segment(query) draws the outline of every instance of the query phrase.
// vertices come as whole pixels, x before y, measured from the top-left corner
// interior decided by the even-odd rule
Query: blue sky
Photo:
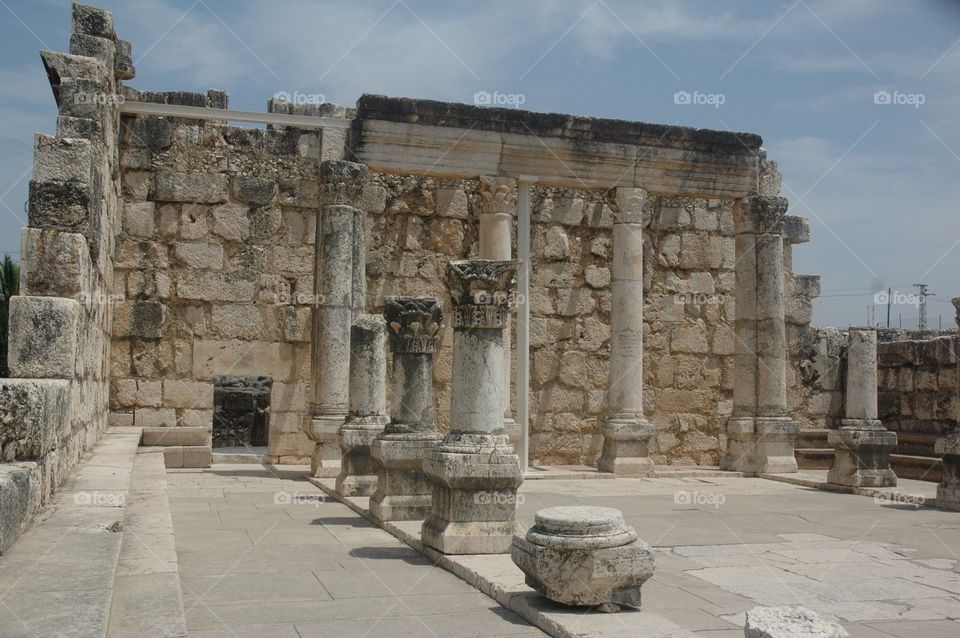
[[[268,98],[280,91],[352,105],[363,91],[470,103],[478,91],[523,95],[523,108],[754,132],[762,135],[771,156],[780,162],[791,212],[811,218],[813,242],[795,248],[794,271],[823,275],[823,296],[816,304],[815,322],[842,326],[864,323],[875,291],[890,287],[907,295],[920,280],[938,295],[930,302],[931,325],[953,326],[949,297],[960,295],[960,116],[960,0],[728,0],[473,0],[119,0],[100,4],[113,12],[120,35],[132,41],[138,74],[133,87],[160,90],[227,89],[234,108],[263,110]],[[42,48],[67,50],[71,4],[64,0],[0,0],[0,252],[18,252],[34,131],[53,132],[56,112],[37,51]],[[916,326],[917,308],[908,304],[893,307],[893,323]],[[703,104],[675,104],[675,92],[697,94]],[[890,103],[876,103],[876,92],[890,94]]]

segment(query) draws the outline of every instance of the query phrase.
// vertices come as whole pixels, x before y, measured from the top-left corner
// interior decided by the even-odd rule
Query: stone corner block
[[[5,461],[40,459],[48,452],[56,448],[69,429],[70,383],[65,380],[25,379],[2,379],[0,385],[0,460]]]
[[[0,554],[5,553],[28,527],[34,516],[41,509],[41,473],[36,463],[26,463],[0,464]]]
[[[11,375],[20,378],[49,378],[72,379],[76,368],[76,352],[81,306],[76,300],[56,297],[38,297],[16,296],[10,299],[8,359]]]
[[[90,140],[70,138],[63,138],[37,133],[34,139],[34,159],[32,180],[40,182],[72,182],[88,184],[91,178],[92,162],[92,149]]]

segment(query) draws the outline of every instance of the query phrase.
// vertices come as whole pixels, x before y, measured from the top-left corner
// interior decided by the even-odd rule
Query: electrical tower
[[[918,326],[919,330],[927,330],[927,297],[932,296],[937,296],[933,293],[928,293],[928,285],[924,284],[914,284],[914,287],[919,288],[919,324]]]

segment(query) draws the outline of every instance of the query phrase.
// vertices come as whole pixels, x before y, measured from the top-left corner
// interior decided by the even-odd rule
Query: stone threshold
[[[760,473],[758,478],[811,488],[833,493],[857,495],[874,498],[879,505],[896,505],[936,507],[936,499],[937,483],[907,479],[900,479],[896,487],[883,488],[846,486],[827,483],[827,470],[802,470],[796,473],[785,474],[775,473]]]
[[[602,638],[695,638],[696,634],[658,615],[644,611],[626,608],[615,614],[602,613],[589,608],[567,607],[545,599],[525,584],[523,573],[512,561],[509,555],[444,555],[420,543],[421,521],[380,522],[371,515],[368,508],[369,497],[343,497],[335,491],[335,479],[311,478],[307,480],[330,496],[424,555],[438,566],[447,570],[554,638],[581,638],[585,636],[594,636]]]

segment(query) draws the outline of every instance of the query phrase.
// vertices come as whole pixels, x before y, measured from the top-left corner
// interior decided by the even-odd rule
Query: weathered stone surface
[[[73,33],[95,36],[110,39],[114,39],[116,35],[112,13],[96,7],[74,3],[72,9],[72,25],[71,29]]]
[[[91,179],[92,159],[91,141],[87,140],[55,137],[38,133],[35,137],[34,146],[34,161],[32,179],[38,182],[71,182],[79,184],[89,184]]]
[[[345,496],[371,496],[376,489],[378,480],[376,463],[371,455],[371,446],[389,420],[386,409],[386,322],[382,317],[371,315],[362,315],[351,325],[349,410],[347,418],[338,430],[337,441],[341,451],[341,470],[336,481],[336,491]]]
[[[935,455],[942,457],[942,479],[937,488],[937,505],[944,509],[956,511],[960,511],[960,432],[955,431],[951,436],[936,439],[935,448]]]
[[[142,434],[141,446],[205,446],[210,444],[210,431],[204,427],[144,427]]]
[[[85,238],[79,234],[33,228],[24,228],[21,237],[21,244],[24,249],[21,264],[21,294],[28,296],[45,296],[79,298],[82,292],[90,289],[90,257]]]
[[[78,332],[82,306],[75,300],[53,297],[34,297],[14,296],[10,301],[8,364],[12,375],[21,378],[50,378],[73,379],[77,362]]]
[[[114,313],[114,330],[116,335],[120,337],[138,337],[146,339],[157,339],[163,337],[163,328],[166,321],[167,313],[165,305],[158,301],[126,301],[116,305]]]
[[[0,554],[5,553],[28,527],[34,516],[40,509],[42,492],[40,471],[35,463],[0,463]]]
[[[202,203],[220,203],[227,200],[229,181],[227,175],[215,173],[182,173],[166,171],[156,173],[156,199],[160,201]]]
[[[604,605],[604,611],[616,611],[619,605],[641,607],[641,586],[653,575],[655,568],[653,549],[637,537],[634,529],[626,525],[620,512],[611,508],[579,506],[560,506],[537,511],[535,525],[524,536],[514,536],[511,553],[512,560],[525,574],[526,583],[548,599],[567,605],[586,606]]]
[[[3,462],[40,459],[55,449],[69,430],[70,388],[67,380],[4,379],[0,383],[0,458]]]
[[[744,631],[745,638],[848,638],[849,634],[843,627],[823,619],[813,611],[800,607],[756,607],[746,611],[746,625]]]

